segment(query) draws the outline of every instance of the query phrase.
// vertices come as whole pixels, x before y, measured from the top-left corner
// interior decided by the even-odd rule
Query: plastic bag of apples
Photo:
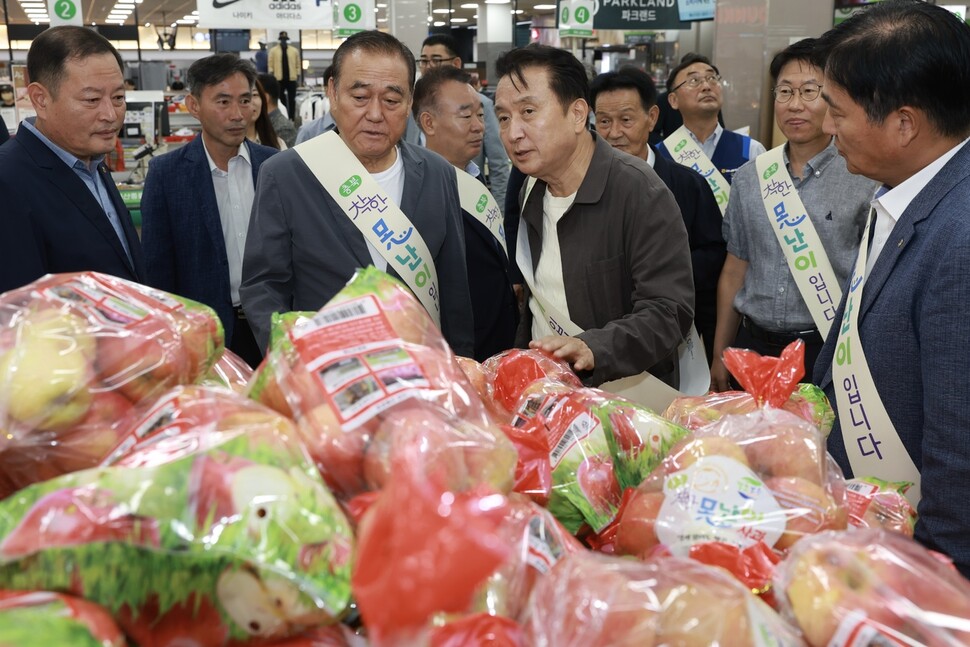
[[[440,450],[441,456],[506,492],[512,487],[516,458],[515,447],[491,421],[481,401],[456,362],[453,353],[417,299],[400,282],[372,267],[362,270],[312,318],[300,320],[285,329],[285,336],[268,358],[280,390],[294,414],[304,442],[329,486],[345,501],[359,494],[381,489],[389,473],[389,450],[395,433],[408,426],[440,426],[450,432]]]
[[[45,276],[26,286],[0,295],[0,452],[0,498],[32,483],[61,474],[96,465],[117,442],[113,423],[134,405],[177,385],[193,383],[203,377],[223,351],[223,331],[218,318],[210,308],[154,289],[106,275],[88,272]]]
[[[726,415],[718,421],[694,432],[674,446],[658,468],[634,492],[628,493],[615,527],[615,549],[617,553],[647,557],[661,544],[678,556],[716,556],[716,562],[736,573],[740,580],[751,582],[750,568],[758,565],[761,581],[757,588],[766,588],[769,583],[771,562],[776,560],[769,550],[781,554],[806,535],[847,527],[846,487],[842,472],[826,451],[824,440],[817,427],[791,412],[767,406],[746,415]],[[801,370],[801,354],[787,351],[781,358],[762,358],[748,351],[728,350],[725,361],[755,362],[760,368],[762,383],[758,385],[768,402],[786,402]],[[700,550],[712,541],[736,556],[734,561],[722,550]]]
[[[187,385],[164,394],[151,406],[124,419],[122,444],[100,467],[64,475],[23,489],[0,503],[0,587],[65,591],[105,606],[135,644],[158,647],[191,644],[214,646],[262,643],[335,621],[350,604],[350,580],[354,542],[351,527],[304,451],[293,422],[252,401],[223,389]]]
[[[776,595],[784,616],[797,623],[810,647],[878,645],[920,645],[946,647],[970,644],[970,585],[945,558],[924,548],[910,539],[894,532],[870,528],[820,534],[800,541],[777,568],[774,580]]]
[[[95,604],[75,597],[52,592],[0,591],[0,645],[7,647],[32,647],[38,645],[86,645],[102,647],[126,647],[125,637],[105,609]]]
[[[528,605],[525,643],[534,647],[588,647],[594,645],[617,647],[646,647],[673,645],[680,647],[717,647],[763,645],[794,647],[802,644],[796,630],[725,571],[687,559],[672,557],[639,562],[584,551],[565,557],[556,564],[549,575],[536,584]]]

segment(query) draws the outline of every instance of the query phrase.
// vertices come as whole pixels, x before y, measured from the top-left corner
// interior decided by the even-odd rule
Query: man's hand
[[[710,372],[711,374],[711,390],[717,392],[724,392],[732,389],[729,373],[720,356],[715,354],[712,363]]]
[[[568,362],[576,372],[588,370],[593,370],[595,366],[593,353],[581,338],[553,335],[530,341],[530,348],[544,351]]]

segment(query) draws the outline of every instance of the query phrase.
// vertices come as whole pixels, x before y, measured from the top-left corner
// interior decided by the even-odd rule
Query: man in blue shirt
[[[122,61],[117,51],[105,38],[86,28],[66,26],[48,29],[33,41],[27,57],[28,94],[37,117],[23,121],[15,139],[0,149],[0,192],[5,198],[3,229],[0,239],[0,292],[19,287],[47,273],[93,270],[140,282],[144,275],[140,244],[129,213],[103,161],[105,154],[114,149],[126,110]]]

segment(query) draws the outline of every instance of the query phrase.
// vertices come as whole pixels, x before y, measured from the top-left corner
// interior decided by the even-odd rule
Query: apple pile
[[[156,290],[107,275],[89,272],[45,276],[26,286],[0,295],[0,472],[0,496],[5,496],[31,483],[96,465],[118,441],[114,423],[136,404],[156,396],[175,385],[192,383],[202,378],[222,352],[223,333],[217,316],[208,307]]]
[[[816,647],[847,644],[948,646],[970,644],[970,584],[948,563],[903,535],[878,529],[854,529],[849,532],[827,532],[806,539],[796,545],[776,570],[774,582],[784,615],[797,623],[809,645]]]
[[[514,447],[492,423],[481,401],[456,362],[453,353],[418,301],[402,284],[372,267],[360,271],[334,298],[309,320],[301,320],[286,328],[285,337],[267,359],[295,417],[304,442],[330,488],[344,500],[381,487],[386,479],[392,438],[402,426],[434,426],[450,431],[432,451],[440,455],[438,470],[450,462],[452,478],[488,482],[507,492],[511,487],[516,458]]]
[[[523,390],[512,424],[523,434],[545,438],[548,444],[552,481],[549,510],[574,535],[586,524],[596,533],[613,521],[624,488],[637,486],[651,471],[674,443],[687,434],[686,430],[663,419],[644,407],[597,389],[572,387],[547,377],[534,382]]]
[[[348,521],[305,453],[293,423],[265,407],[227,390],[187,385],[168,392],[143,414],[127,417],[122,445],[101,467],[67,474],[28,487],[0,503],[0,586],[17,589],[66,591],[107,607],[129,638],[142,645],[193,644],[221,646],[233,639],[242,642],[286,637],[337,619],[350,604],[350,580],[354,540]]]
[[[783,410],[766,408],[744,416],[729,415],[681,440],[647,479],[636,489],[617,521],[616,548],[618,553],[646,557],[661,543],[677,555],[688,555],[692,546],[707,542],[722,542],[743,549],[759,543],[784,552],[805,535],[846,527],[845,484],[840,469],[828,455],[818,429],[798,416]]]
[[[681,647],[742,647],[753,645],[797,646],[802,644],[796,630],[725,571],[687,559],[671,557],[643,562],[632,561],[589,552],[581,552],[564,557],[553,568],[550,575],[537,583],[529,603],[526,644],[536,647],[586,647],[594,645],[617,647],[647,647],[674,645]]]

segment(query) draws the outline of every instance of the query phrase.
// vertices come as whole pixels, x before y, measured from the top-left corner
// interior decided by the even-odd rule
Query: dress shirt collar
[[[818,177],[825,169],[838,155],[838,150],[835,145],[833,136],[825,148],[809,160],[806,164],[806,168],[801,179],[806,179],[810,173]],[[783,153],[785,163],[791,172],[790,161],[788,153],[790,145],[786,143]]]
[[[463,170],[470,175],[475,178],[479,177],[481,171],[477,165],[474,161],[470,161]]]
[[[945,165],[970,139],[970,138],[964,140],[896,187],[884,187],[885,191],[877,191],[877,196],[873,201],[873,207],[879,208],[889,216],[895,224],[913,200],[937,174]]]
[[[719,139],[724,130],[722,125],[718,122],[713,132],[703,143],[693,132],[688,129],[688,132],[691,138],[698,144],[702,146],[708,143],[716,143]]]
[[[236,157],[241,157],[247,164],[251,165],[251,160],[248,147],[244,141],[238,148],[237,155],[230,159],[230,161]],[[209,152],[206,145],[204,136],[200,134],[200,138],[202,138],[202,142],[211,172],[218,171],[223,172],[217,166]]]
[[[71,168],[77,168],[80,163],[82,168],[90,173],[94,173],[98,166],[104,159],[104,155],[92,157],[88,165],[71,153],[62,148],[52,141],[39,130],[35,126],[35,117],[31,117],[23,121],[23,126],[26,128],[39,139],[60,159]]]
[[[654,151],[652,146],[648,145],[647,148],[647,157],[646,161],[651,168],[655,168],[656,155]]]

